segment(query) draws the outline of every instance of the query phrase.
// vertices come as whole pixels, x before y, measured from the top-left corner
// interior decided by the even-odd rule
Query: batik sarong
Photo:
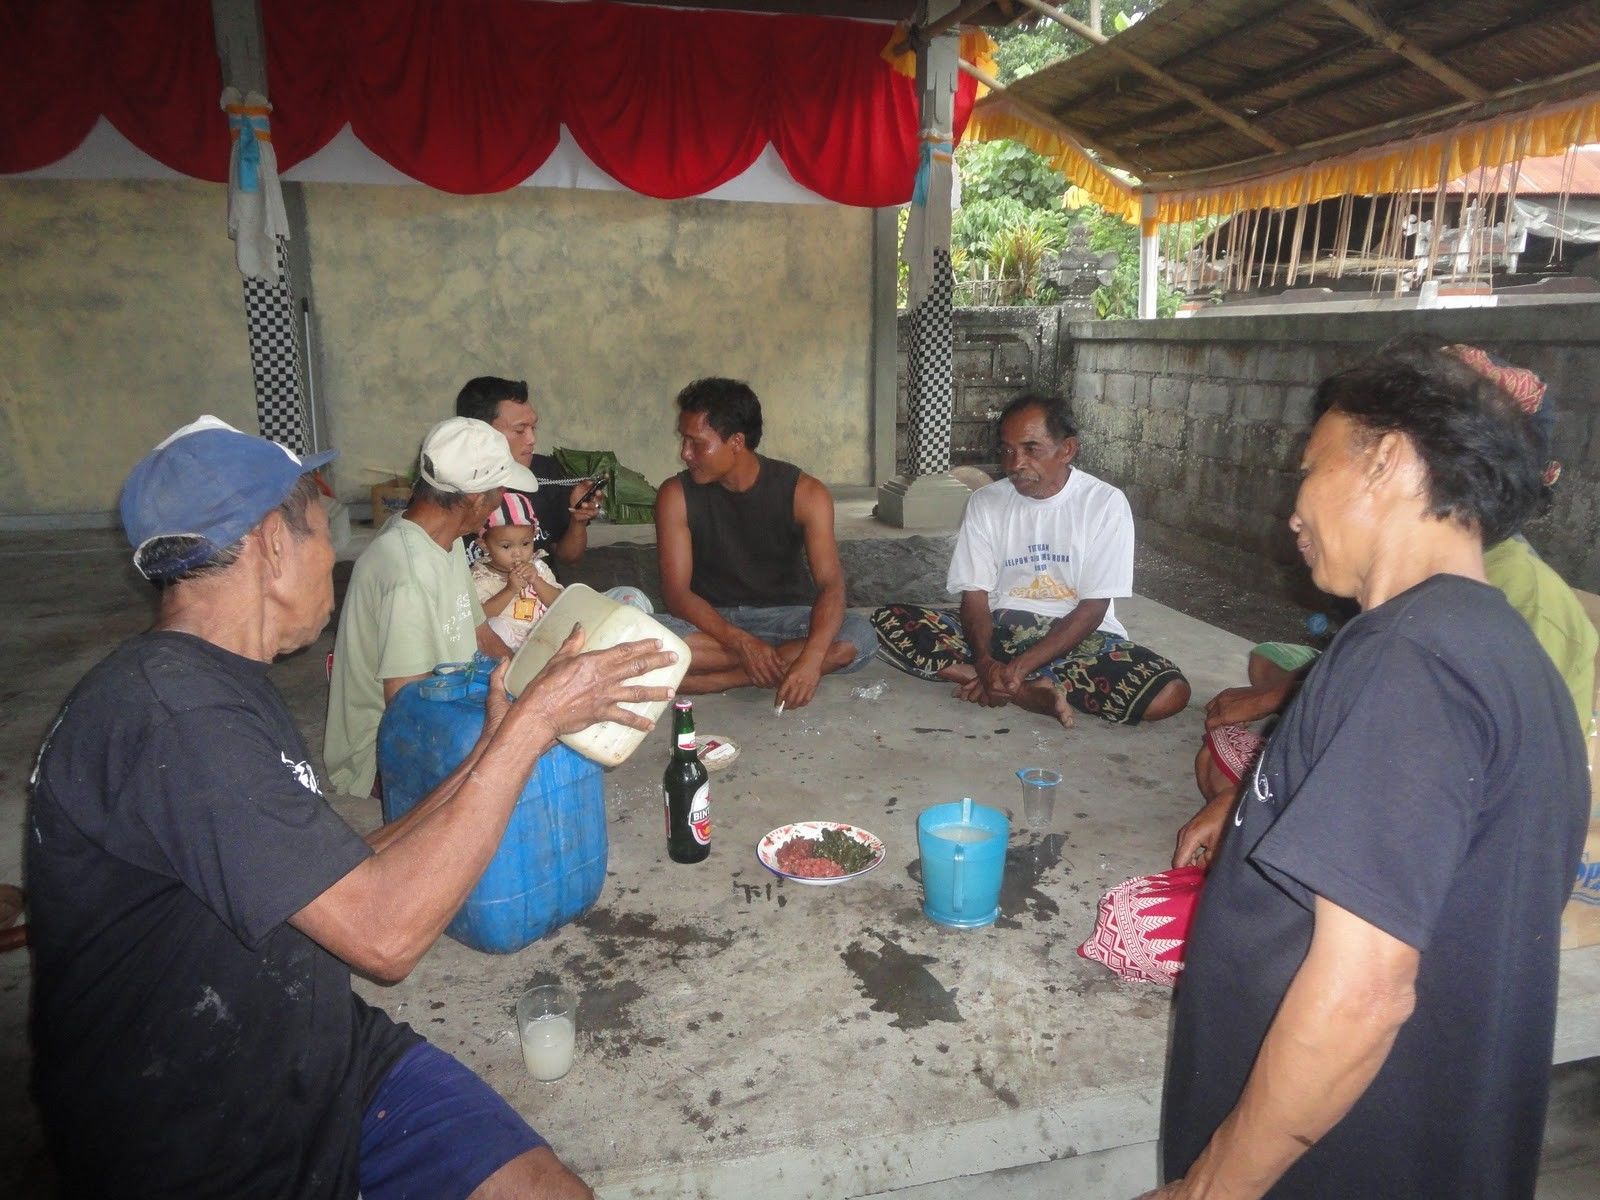
[[[1147,707],[1167,684],[1184,678],[1178,668],[1167,659],[1127,639],[1095,631],[1066,654],[1029,675],[1029,679],[1047,679],[1073,708],[1115,724],[1139,723]],[[870,618],[878,636],[881,657],[901,671],[926,679],[938,679],[941,671],[973,661],[973,654],[956,612],[913,605],[890,605],[877,609]],[[993,629],[989,654],[997,661],[1010,662],[1049,633],[1055,618],[1018,610],[998,610],[992,613]]]

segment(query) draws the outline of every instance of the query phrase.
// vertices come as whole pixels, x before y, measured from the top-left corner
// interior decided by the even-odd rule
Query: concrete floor
[[[1139,597],[1118,607],[1133,635],[1168,654],[1189,673],[1198,703],[1173,721],[1131,731],[1084,721],[1070,733],[1021,712],[977,709],[881,666],[827,681],[812,707],[774,718],[769,697],[748,691],[699,701],[698,729],[734,739],[740,760],[712,777],[714,852],[699,866],[675,866],[665,857],[658,794],[668,735],[660,729],[606,781],[611,851],[607,888],[590,915],[515,955],[488,957],[443,939],[401,986],[360,990],[480,1071],[604,1197],[859,1197],[894,1192],[903,1200],[998,1196],[1128,1197],[1151,1185],[1170,993],[1123,981],[1075,955],[1106,887],[1167,865],[1174,830],[1195,807],[1190,769],[1205,696],[1241,680],[1247,642]],[[39,736],[70,686],[111,644],[146,625],[150,606],[111,533],[0,537],[0,568],[11,582],[0,604],[0,881],[19,879],[25,782]],[[942,930],[921,916],[913,821],[925,805],[966,795],[1015,811],[1018,766],[1056,766],[1068,777],[1051,827],[1014,831],[999,924],[983,931]],[[26,1092],[26,955],[0,957],[0,1195],[50,1194]],[[772,826],[807,817],[853,821],[884,838],[889,855],[878,871],[838,888],[809,888],[776,880],[755,861],[754,844]],[[562,1082],[537,1085],[524,1074],[509,1013],[522,987],[557,976],[581,991],[579,1062]],[[1566,956],[1558,1060],[1600,1055],[1600,951]],[[314,749],[320,746],[330,632],[309,650],[275,665],[272,672]],[[1577,1083],[1578,1130],[1544,1182],[1546,1199],[1600,1193],[1587,1076]],[[374,802],[336,797],[337,809],[360,829],[378,820]],[[883,682],[881,699],[853,698],[852,688]]]

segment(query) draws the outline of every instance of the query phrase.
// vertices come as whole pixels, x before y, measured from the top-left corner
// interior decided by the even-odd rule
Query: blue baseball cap
[[[122,489],[119,512],[128,541],[134,547],[133,564],[147,580],[177,577],[209,562],[238,541],[286,499],[301,477],[337,457],[336,450],[301,457],[271,440],[241,432],[215,416],[205,415],[165,438],[133,468]],[[162,557],[159,563],[143,561],[150,542],[164,538],[193,538],[191,550]]]

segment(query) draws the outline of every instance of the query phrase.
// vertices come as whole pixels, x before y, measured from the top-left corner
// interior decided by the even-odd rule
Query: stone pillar
[[[879,489],[878,519],[899,527],[953,528],[960,521],[968,494],[967,488],[949,474],[953,393],[952,346],[952,274],[950,252],[954,96],[958,75],[959,30],[954,29],[920,45],[917,58],[922,141],[917,179],[901,256],[910,266],[911,345],[909,349],[910,393],[909,398],[911,474],[890,480]],[[928,5],[927,20],[937,20],[955,7],[955,0],[938,0]]]

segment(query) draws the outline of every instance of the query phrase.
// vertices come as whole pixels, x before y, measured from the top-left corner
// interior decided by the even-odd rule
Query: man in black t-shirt
[[[74,688],[40,750],[29,808],[26,859],[34,965],[32,1085],[65,1196],[214,1197],[468,1197],[489,1186],[504,1194],[583,1199],[590,1191],[506,1103],[461,1064],[361,1000],[350,989],[351,968],[386,982],[404,978],[450,920],[492,856],[535,759],[561,733],[604,718],[644,726],[617,702],[661,697],[665,691],[624,686],[622,680],[672,660],[645,642],[585,655],[574,641],[512,706],[496,680],[481,737],[460,767],[407,816],[362,840],[326,805],[306,747],[266,669],[274,658],[314,642],[331,616],[333,547],[311,472],[333,454],[301,458],[207,416],[169,437],[132,470],[120,506],[138,570],[162,589],[155,628],[119,647]]]
[[[1556,999],[1558,929],[1587,823],[1588,775],[1568,692],[1525,622],[1484,578],[1482,547],[1511,534],[1539,500],[1541,460],[1511,399],[1455,358],[1428,347],[1399,347],[1324,382],[1290,527],[1320,589],[1357,599],[1362,609],[1313,668],[1243,787],[1191,928],[1177,1000],[1163,1116],[1164,1199],[1193,1196],[1515,1200],[1533,1197],[1548,1089]]]
[[[515,460],[531,469],[540,480],[559,479],[565,474],[554,457],[534,454],[539,416],[530,402],[527,382],[484,376],[467,381],[456,398],[456,415],[486,421],[506,436]],[[604,499],[604,487],[592,491],[587,485],[545,484],[528,496],[539,522],[535,550],[545,550],[557,564],[570,566],[578,562],[587,549],[588,526],[600,512]]]
[[[666,613],[656,619],[686,640],[693,658],[680,688],[687,695],[751,686],[773,689],[778,708],[798,709],[811,702],[822,675],[861,669],[876,653],[876,636],[866,617],[846,612],[846,585],[835,536],[833,499],[826,486],[793,464],[757,454],[763,431],[762,405],[752,389],[743,381],[714,377],[693,381],[677,395],[679,452],[686,469],[660,486],[655,513],[659,572]]]

